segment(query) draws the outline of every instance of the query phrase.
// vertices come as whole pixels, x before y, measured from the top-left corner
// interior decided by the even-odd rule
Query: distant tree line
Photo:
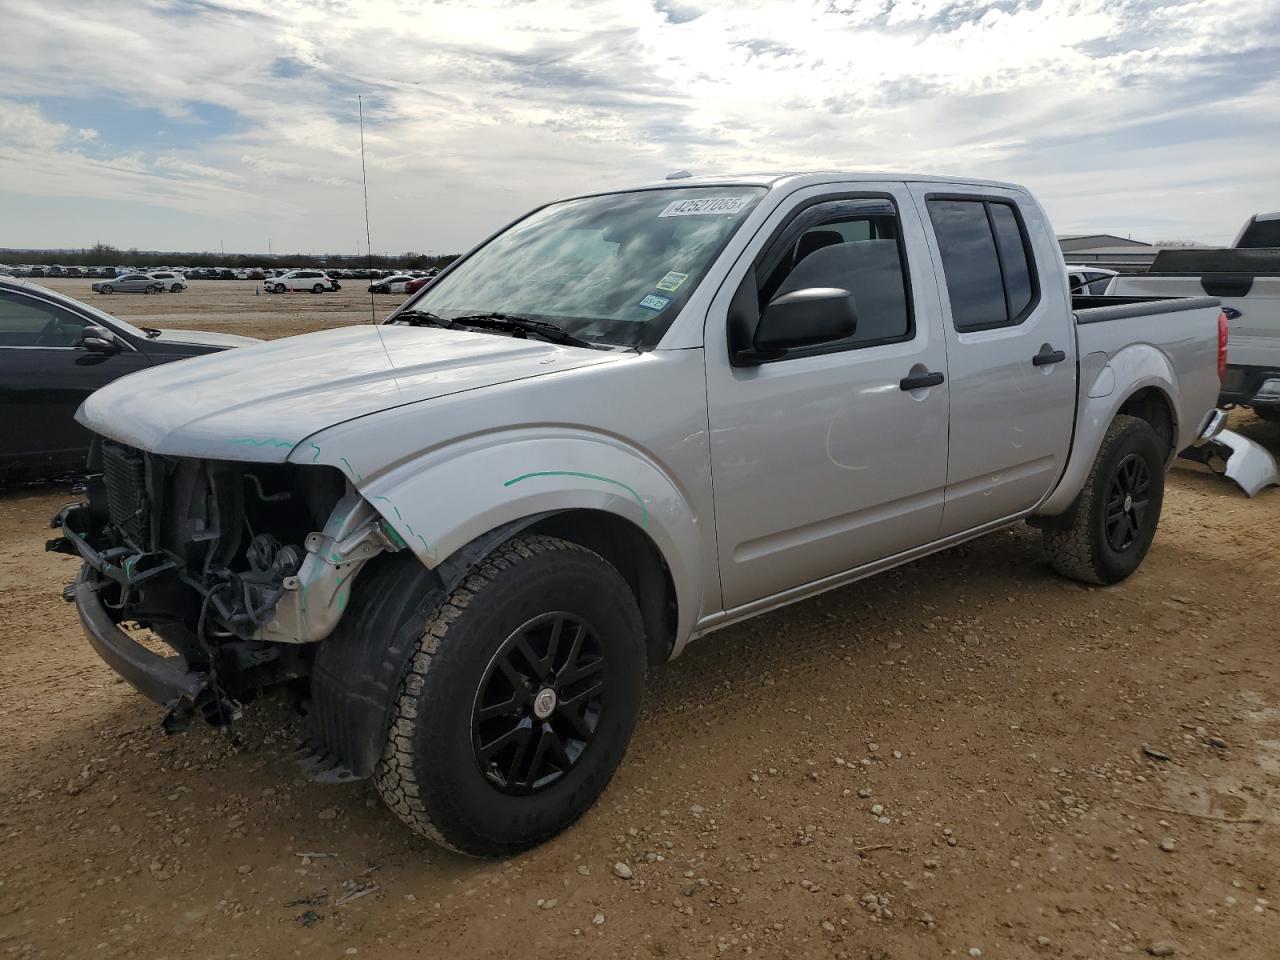
[[[0,260],[9,263],[69,266],[106,266],[145,267],[158,265],[192,267],[212,267],[237,269],[258,268],[306,268],[340,267],[344,269],[356,269],[370,265],[380,269],[413,269],[442,268],[457,258],[458,254],[430,255],[414,252],[391,255],[360,256],[328,254],[262,254],[162,251],[141,251],[136,248],[123,250],[108,244],[98,243],[91,247],[76,250],[0,249]]]

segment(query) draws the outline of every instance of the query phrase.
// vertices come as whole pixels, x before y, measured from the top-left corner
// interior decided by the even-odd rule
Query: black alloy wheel
[[[474,757],[487,780],[505,794],[522,795],[544,789],[566,775],[593,740],[603,708],[604,651],[594,628],[568,612],[551,612],[534,618],[515,631],[498,649],[483,678],[473,708],[472,724]]]
[[[1132,452],[1120,462],[1109,487],[1105,519],[1105,529],[1108,542],[1112,549],[1118,553],[1128,550],[1140,539],[1148,510],[1150,489],[1150,473],[1144,458]]]

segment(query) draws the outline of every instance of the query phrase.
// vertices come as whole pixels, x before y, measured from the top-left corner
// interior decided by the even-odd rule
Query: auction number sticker
[[[663,310],[670,302],[670,298],[651,294],[646,296],[639,302],[639,306],[650,310],[659,311]]]
[[[659,218],[696,215],[722,215],[739,213],[749,201],[749,197],[737,196],[739,197],[709,197],[671,201],[659,214]]]
[[[670,271],[659,281],[655,285],[657,289],[669,292],[676,292],[680,287],[688,278],[688,274],[678,272],[674,271]]]

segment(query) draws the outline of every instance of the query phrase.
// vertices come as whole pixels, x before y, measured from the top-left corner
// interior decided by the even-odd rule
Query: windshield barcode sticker
[[[658,214],[659,218],[694,215],[719,215],[739,213],[748,202],[750,197],[708,197],[702,198],[672,201]]]

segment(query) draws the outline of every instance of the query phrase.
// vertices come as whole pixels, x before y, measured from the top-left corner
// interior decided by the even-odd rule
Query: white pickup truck
[[[1148,273],[1116,275],[1105,289],[1108,297],[1184,297],[1204,294],[1220,298],[1230,326],[1230,345],[1219,403],[1224,405],[1237,404],[1251,407],[1260,418],[1280,423],[1280,213],[1257,214],[1244,223],[1232,248],[1192,248],[1159,251]]]
[[[742,619],[832,589],[1022,520],[1042,528],[1050,563],[1065,576],[1107,585],[1131,575],[1151,546],[1161,509],[1165,470],[1177,452],[1221,427],[1214,405],[1226,343],[1217,299],[1127,300],[1073,311],[1061,255],[1041,206],[1020,186],[955,179],[828,173],[682,180],[551,203],[510,224],[458,260],[382,324],[334,329],[189,361],[124,379],[90,396],[77,417],[98,435],[87,502],[62,509],[49,547],[85,560],[69,590],[94,650],[141,692],[164,705],[170,730],[198,715],[226,724],[258,690],[291,682],[309,695],[307,772],[325,782],[373,776],[384,800],[414,830],[454,849],[487,857],[518,851],[562,831],[600,795],[622,757],[638,715],[646,667],[675,657],[690,641]],[[144,626],[177,654],[161,658],[138,641]]]

